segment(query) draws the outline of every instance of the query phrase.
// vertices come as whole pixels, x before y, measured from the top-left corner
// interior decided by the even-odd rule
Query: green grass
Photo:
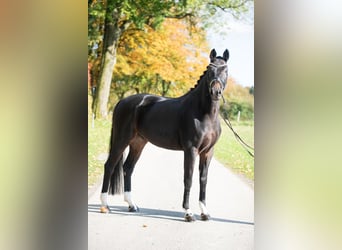
[[[94,123],[94,129],[92,126],[91,119],[88,119],[88,187],[92,186],[99,180],[99,176],[103,174],[103,168],[106,157],[105,157],[108,153],[109,142],[111,127],[111,120],[96,120]]]
[[[236,139],[234,135],[227,125],[222,121],[221,124],[222,129],[222,133],[220,138],[215,147],[214,157],[226,166],[232,169],[236,172],[242,174],[250,180],[254,180],[254,158],[249,155],[243,147]],[[253,121],[243,121],[239,123],[233,122],[232,123],[233,128],[244,141],[251,146],[254,147],[254,125]]]

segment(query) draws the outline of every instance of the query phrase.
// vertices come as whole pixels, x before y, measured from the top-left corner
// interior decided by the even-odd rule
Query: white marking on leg
[[[106,193],[101,193],[100,197],[101,203],[101,204],[103,207],[108,206],[107,199],[108,194]]]
[[[207,209],[204,203],[200,201],[199,200],[199,205],[202,213],[206,215],[208,215],[209,214]]]
[[[129,153],[129,147],[126,147],[123,153],[123,162],[125,162]]]
[[[193,214],[191,210],[192,209],[184,209],[186,214],[187,215],[188,215],[192,216]]]
[[[184,217],[187,222],[191,222],[196,220],[194,215],[192,211],[189,209],[184,209],[185,211],[185,215]]]
[[[132,198],[131,192],[124,192],[124,199],[129,205],[131,207],[137,208],[136,204],[135,203]]]

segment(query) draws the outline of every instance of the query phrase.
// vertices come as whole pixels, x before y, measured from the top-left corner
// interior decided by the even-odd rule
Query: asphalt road
[[[166,150],[147,144],[136,166],[132,179],[132,191],[133,197],[141,211],[137,213],[128,213],[127,205],[123,200],[123,195],[108,196],[108,201],[112,212],[108,214],[99,214],[100,204],[100,184],[88,200],[88,249],[143,250],[172,250],[176,249],[193,250],[209,250],[214,249],[237,250],[254,249],[254,192],[252,187],[247,184],[229,170],[213,159],[209,169],[207,189],[207,207],[211,216],[211,221],[200,221],[200,209],[198,204],[199,184],[197,160],[194,173],[190,199],[190,207],[197,217],[197,221],[189,223],[184,221],[184,213],[182,207],[183,185],[183,152]]]

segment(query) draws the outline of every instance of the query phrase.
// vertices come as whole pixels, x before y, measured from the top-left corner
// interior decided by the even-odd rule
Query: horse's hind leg
[[[104,172],[103,181],[100,199],[101,199],[101,207],[100,211],[103,213],[107,213],[110,211],[107,200],[108,193],[108,189],[112,186],[111,190],[110,188],[110,193],[112,194],[116,193],[120,193],[120,187],[121,183],[120,178],[121,180],[122,170],[123,152],[125,148],[125,146],[121,146],[123,147],[115,147],[111,149],[110,153],[106,162],[104,166]]]
[[[116,130],[114,126],[112,133],[110,149],[109,155],[104,167],[104,174],[101,195],[100,197],[101,201],[101,212],[106,213],[110,211],[108,206],[107,199],[108,194],[117,194],[122,193],[122,189],[123,183],[122,179],[123,177],[123,153],[125,149],[128,145],[129,141],[132,137],[130,133],[122,133],[121,130]]]
[[[130,148],[128,156],[125,162],[123,167],[124,171],[124,200],[128,203],[129,207],[129,212],[135,212],[139,210],[132,198],[131,191],[131,178],[135,165],[140,157],[142,151],[147,142],[147,140],[138,135],[131,141],[129,149]]]

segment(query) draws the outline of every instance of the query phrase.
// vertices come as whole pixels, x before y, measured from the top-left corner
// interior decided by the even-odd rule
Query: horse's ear
[[[210,61],[213,62],[216,57],[217,54],[215,49],[212,49],[210,53]]]
[[[223,57],[226,62],[228,61],[229,57],[229,53],[228,49],[226,49],[223,54]]]

